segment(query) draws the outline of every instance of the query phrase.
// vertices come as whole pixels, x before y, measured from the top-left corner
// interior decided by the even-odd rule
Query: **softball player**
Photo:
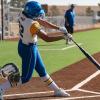
[[[41,4],[35,1],[30,1],[26,3],[24,9],[20,15],[19,20],[19,29],[20,37],[18,45],[18,51],[20,58],[21,56],[22,62],[22,73],[21,77],[20,84],[23,84],[27,82],[31,79],[32,75],[32,74],[34,70],[35,69],[41,78],[48,86],[49,87],[54,91],[54,95],[57,96],[65,97],[66,96],[71,96],[63,90],[64,89],[58,87],[57,85],[48,74],[45,68],[45,66],[40,55],[37,45],[37,37],[41,38],[42,39],[47,42],[51,42],[56,41],[67,38],[72,38],[72,36],[67,33],[66,32],[66,29],[62,27],[59,27],[48,22],[42,19],[43,18],[45,14],[43,8],[42,10]],[[54,36],[55,35],[50,34],[48,35],[41,27],[41,25],[46,27],[49,28],[59,29],[62,33],[58,35],[58,34]],[[4,83],[6,84],[1,85],[3,91],[11,87],[9,83],[9,82]],[[65,33],[67,34],[65,37],[64,33]]]
[[[73,4],[71,4],[70,8],[67,10],[66,11],[64,16],[65,18],[65,26],[67,30],[70,34],[73,34],[74,30],[75,20],[75,12],[74,8],[75,10],[75,5]],[[72,42],[69,38],[68,40],[68,44],[72,44]]]

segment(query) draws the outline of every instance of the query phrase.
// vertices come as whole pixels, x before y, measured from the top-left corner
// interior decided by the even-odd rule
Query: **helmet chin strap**
[[[33,20],[40,19],[44,19],[46,17],[44,16],[46,15],[42,14],[37,17],[33,18]]]
[[[39,14],[39,18],[44,19],[45,18],[45,14],[41,14],[40,16]]]

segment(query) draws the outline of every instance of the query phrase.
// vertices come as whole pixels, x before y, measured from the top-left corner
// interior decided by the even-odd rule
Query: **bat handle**
[[[73,40],[75,39],[71,38],[72,41],[78,46],[78,44]]]

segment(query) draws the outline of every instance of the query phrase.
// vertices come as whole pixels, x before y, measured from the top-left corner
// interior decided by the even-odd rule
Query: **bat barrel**
[[[77,46],[81,51],[88,59],[89,60],[100,70],[100,66],[99,62],[94,59],[91,55],[80,46],[72,39],[72,40]]]

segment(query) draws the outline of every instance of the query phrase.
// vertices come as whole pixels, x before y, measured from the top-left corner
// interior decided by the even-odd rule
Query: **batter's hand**
[[[69,33],[65,34],[64,35],[65,40],[72,39],[73,38],[71,34]]]
[[[68,34],[68,32],[66,28],[64,27],[59,27],[59,30],[65,34]]]
[[[66,28],[64,27],[60,27],[59,30],[64,33],[64,38],[67,39],[65,40],[72,39],[72,35],[69,33],[68,32]]]

